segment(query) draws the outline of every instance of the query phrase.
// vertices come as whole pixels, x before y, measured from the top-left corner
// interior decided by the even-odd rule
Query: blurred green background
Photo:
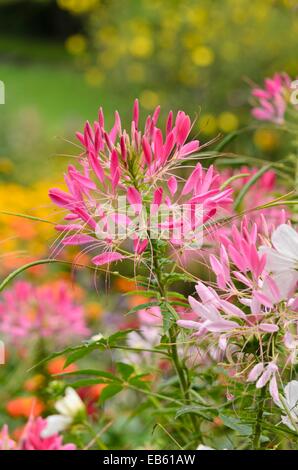
[[[164,110],[182,108],[198,119],[193,131],[204,142],[220,133],[229,132],[251,122],[248,100],[251,82],[261,82],[264,77],[283,70],[293,76],[297,76],[298,24],[298,2],[294,0],[23,0],[0,0],[1,31],[0,36],[0,78],[6,85],[6,104],[0,106],[0,181],[14,181],[21,184],[28,184],[52,176],[57,168],[66,163],[62,155],[76,154],[76,148],[66,140],[74,142],[73,131],[81,129],[86,119],[95,120],[99,105],[103,105],[108,122],[112,122],[113,112],[116,107],[126,118],[130,113],[132,99],[139,97],[145,112],[149,111],[160,102]],[[259,156],[272,159],[280,144],[280,137],[277,133],[265,131],[248,134],[246,145]]]

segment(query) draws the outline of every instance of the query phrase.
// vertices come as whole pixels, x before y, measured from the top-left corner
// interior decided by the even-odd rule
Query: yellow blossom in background
[[[133,37],[129,46],[129,50],[132,55],[136,57],[145,58],[151,55],[153,51],[153,43],[150,37],[148,36],[142,35],[144,36],[139,36]]]
[[[163,96],[165,102],[172,106],[181,107],[181,101],[193,108],[193,103],[206,105],[211,113],[217,115],[224,109],[228,109],[235,98],[238,102],[238,90],[243,89],[243,80],[247,77],[257,82],[264,76],[271,75],[277,55],[284,58],[284,63],[280,63],[276,66],[294,75],[297,71],[294,58],[289,57],[289,51],[295,50],[297,33],[297,14],[292,0],[222,0],[220,8],[213,0],[164,1],[160,0],[126,0],[123,14],[119,14],[119,0],[101,1],[97,3],[90,0],[86,17],[87,21],[88,41],[86,48],[78,63],[84,69],[87,83],[94,86],[106,78],[116,92],[126,89],[132,94],[132,87],[139,84],[143,90],[158,90]],[[87,4],[83,7],[78,0],[59,0],[59,4],[71,10],[87,8]],[[238,128],[234,117],[224,116],[219,118],[222,129]],[[76,42],[65,43],[70,51],[77,56],[84,46]],[[235,92],[234,96],[229,96],[230,92]],[[292,7],[293,15],[288,14]],[[94,72],[97,67],[98,75]],[[151,100],[145,99],[145,103]]]
[[[239,124],[239,122],[238,117],[234,114],[230,112],[222,112],[218,117],[218,121],[217,119],[219,129],[226,133],[231,132],[237,129]]]
[[[49,247],[53,241],[54,232],[53,227],[56,216],[48,197],[49,180],[37,183],[33,186],[27,187],[12,183],[0,183],[0,244],[1,270],[6,268],[9,269],[23,263],[23,259],[44,256],[48,251]],[[27,215],[43,219],[53,223],[48,223],[36,221],[21,217],[1,213],[1,211],[7,211],[13,213]]]
[[[157,106],[159,104],[160,98],[159,100],[159,96],[156,92],[149,90],[145,90],[141,93],[140,98],[140,102],[142,106],[146,109],[150,110]]]
[[[199,130],[201,132],[202,132],[207,135],[210,136],[215,134],[218,128],[217,126],[217,122],[216,118],[213,114],[209,113],[210,114],[205,114],[201,116],[200,116],[198,124]]]
[[[80,34],[69,36],[65,43],[65,46],[68,52],[73,55],[79,55],[85,52],[87,44],[84,36]]]
[[[127,68],[126,73],[129,80],[133,82],[141,82],[144,80],[146,71],[145,67],[142,64],[134,63],[127,66]]]
[[[0,175],[3,174],[8,175],[6,174],[10,174],[13,171],[14,167],[14,166],[11,160],[7,158],[4,158],[0,157]]]
[[[100,4],[99,0],[57,0],[57,3],[60,8],[63,9],[67,10],[75,14],[78,14],[85,13],[93,9]]]
[[[254,134],[254,137],[253,137],[255,145],[262,150],[266,152],[267,151],[271,151],[277,148],[280,142],[279,137],[276,131],[267,129],[257,129]]]
[[[104,76],[96,67],[92,67],[88,69],[85,74],[86,80],[89,85],[93,87],[99,87],[102,83],[103,82],[105,77]]]
[[[206,67],[212,64],[214,60],[214,52],[208,47],[204,46],[200,46],[196,48],[192,52],[191,56],[193,61],[195,65],[202,67]]]

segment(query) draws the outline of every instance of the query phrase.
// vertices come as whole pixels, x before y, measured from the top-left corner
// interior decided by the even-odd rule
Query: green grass
[[[99,104],[110,102],[99,88],[89,88],[84,79],[84,76],[72,68],[60,67],[62,66],[32,64],[23,66],[12,63],[0,65],[0,79],[5,83],[6,97],[6,103],[1,111],[1,115],[6,117],[12,117],[21,110],[25,108],[32,107],[36,109],[42,120],[47,126],[48,132],[55,132],[63,127],[66,121],[91,119],[95,118]]]
[[[77,69],[64,49],[63,44],[55,43],[39,42],[28,39],[5,37],[0,37],[0,79],[5,83],[6,93],[6,104],[0,108],[0,125],[3,125],[5,120],[11,120],[22,110],[26,108],[32,108],[36,110],[46,128],[46,133],[50,135],[63,130],[65,123],[69,129],[73,123],[83,122],[87,119],[92,120],[96,119],[98,107],[101,105],[105,107],[105,112],[108,125],[112,122],[114,109],[118,109],[125,114],[130,106],[134,97],[134,91],[129,89],[127,94],[116,94],[105,85],[104,89],[88,86],[83,73]]]

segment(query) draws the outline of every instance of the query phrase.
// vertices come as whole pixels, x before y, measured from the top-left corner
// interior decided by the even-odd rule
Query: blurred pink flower
[[[0,450],[46,450],[50,451],[59,450],[76,450],[76,445],[71,443],[67,444],[63,444],[63,438],[57,433],[50,437],[42,438],[42,432],[47,425],[47,420],[40,417],[36,418],[30,418],[26,425],[19,442],[14,441],[9,437],[8,426],[5,424],[0,432]]]
[[[76,450],[76,446],[70,443],[68,444],[63,444],[62,437],[58,434],[54,434],[49,437],[42,437],[42,432],[47,425],[47,420],[39,417],[34,420],[33,419],[29,420],[27,424],[19,446],[20,450]]]
[[[254,88],[252,91],[252,95],[257,101],[257,105],[252,110],[253,117],[262,121],[269,121],[279,125],[284,123],[284,117],[287,107],[291,86],[291,81],[289,76],[285,73],[277,73],[271,78],[266,78],[264,82],[264,88]]]
[[[8,427],[5,423],[2,428],[0,432],[0,450],[12,450],[16,449],[17,443],[13,440],[11,439],[9,435]]]
[[[286,188],[279,184],[274,170],[269,170],[262,174],[250,188],[248,192],[241,202],[240,210],[245,213],[246,220],[257,224],[258,232],[262,232],[268,236],[275,227],[285,222],[290,217],[290,213],[285,206],[271,207],[261,207],[270,202],[280,195],[282,195],[286,192]],[[220,172],[221,184],[224,184],[229,178],[238,177],[233,181],[229,184],[234,190],[237,195],[244,185],[251,181],[259,169],[255,167],[251,168],[244,166],[236,170],[226,169]],[[218,228],[221,233],[229,233],[230,227],[229,225]],[[242,173],[244,177],[239,177]]]
[[[64,282],[50,283],[37,287],[27,282],[17,282],[12,288],[5,291],[0,298],[0,332],[10,340],[15,343],[41,337],[46,338],[50,338],[57,344],[65,344],[73,339],[75,336],[80,337],[88,335],[89,331],[85,324],[83,308],[76,303],[68,285]]]

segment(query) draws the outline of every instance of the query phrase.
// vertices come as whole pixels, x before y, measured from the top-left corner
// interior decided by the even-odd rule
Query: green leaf
[[[185,300],[187,301],[186,297],[182,294],[174,291],[169,291],[168,293],[167,291],[167,296],[173,298],[182,299],[180,300]]]
[[[129,380],[129,382],[130,384],[135,387],[142,390],[149,390],[150,388],[148,383],[135,377],[134,377]]]
[[[85,379],[81,379],[71,383],[71,385],[73,388],[77,388],[86,387],[98,384],[104,384],[108,383],[109,385],[107,386],[110,386],[110,382],[105,381],[108,379],[101,378],[103,379],[97,378],[87,378]]]
[[[240,419],[222,414],[219,414],[219,417],[223,422],[225,426],[233,430],[238,432],[240,435],[244,436],[248,436],[252,434],[252,426],[242,423]]]
[[[151,302],[145,303],[144,303],[134,307],[127,312],[127,315],[137,312],[140,310],[145,309],[156,306],[160,306],[160,302],[156,301]]]
[[[231,183],[238,179],[245,178],[243,177],[248,177],[252,174],[250,173],[241,173],[234,175],[226,180],[220,187],[220,189],[221,191],[225,189]]]
[[[18,217],[27,219],[31,220],[45,223],[53,225],[55,225],[56,224],[52,221],[34,216],[26,214],[12,212],[10,211],[4,211],[2,210],[1,209],[0,214]]]
[[[134,291],[130,291],[122,295],[128,296],[132,296],[137,295],[144,297],[152,298],[153,297],[155,298],[161,295],[157,292],[152,290],[132,290]]]
[[[68,356],[65,362],[64,367],[68,365],[96,350],[104,350],[108,348],[113,348],[117,343],[119,341],[126,337],[130,332],[134,331],[132,328],[127,330],[122,330],[106,338],[102,338],[96,341],[92,340],[83,342],[85,343],[76,346],[67,348],[58,352],[53,353],[48,356],[32,367],[30,370],[35,368],[57,357],[64,355]]]
[[[212,417],[205,413],[205,408],[200,406],[188,405],[190,406],[185,406],[181,408],[176,412],[175,419],[176,419],[186,414],[197,414],[209,421],[212,421]]]
[[[126,330],[122,330],[115,333],[110,336],[106,339],[107,346],[111,346],[116,345],[118,341],[123,339],[126,338],[127,335],[133,331],[135,330],[131,329],[128,329]]]
[[[102,403],[111,398],[122,391],[123,387],[120,385],[116,384],[112,384],[110,385],[109,385],[102,390],[100,397],[100,402]]]
[[[79,349],[69,354],[65,362],[64,367],[65,368],[76,361],[84,357],[92,352],[93,350],[98,348],[97,345],[92,345],[94,346],[89,345],[91,346],[83,346]]]
[[[189,309],[189,304],[185,301],[186,302],[182,302],[178,300],[176,301],[172,301],[168,302],[171,303],[169,304],[173,306],[177,306],[188,307]]]
[[[231,142],[238,136],[239,132],[240,131],[233,131],[225,136],[222,140],[215,148],[215,152],[220,152]]]
[[[39,260],[32,262],[29,263],[22,266],[11,273],[4,279],[0,285],[0,292],[16,277],[21,273],[31,268],[39,265],[55,263],[60,262],[59,260],[51,259],[42,259],[44,260]]]
[[[92,369],[82,369],[84,370],[79,370],[71,372],[67,372],[58,374],[56,375],[68,377],[71,376],[77,376],[81,375],[92,376],[102,377],[113,381],[119,381],[119,379],[113,374],[109,372],[105,371],[98,370]]]
[[[126,380],[134,373],[134,367],[128,364],[120,362],[119,361],[116,365],[117,369],[123,378]]]

